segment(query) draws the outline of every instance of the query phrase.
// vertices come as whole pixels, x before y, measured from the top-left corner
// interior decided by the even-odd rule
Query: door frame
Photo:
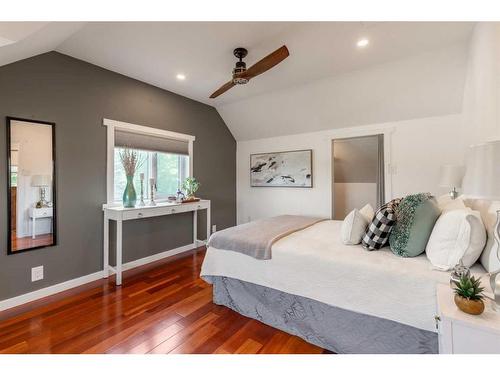
[[[346,128],[331,132],[330,150],[331,176],[330,180],[331,200],[331,218],[334,217],[334,166],[333,153],[334,141],[344,139],[363,137],[379,135],[383,135],[384,153],[384,191],[385,201],[387,202],[392,199],[393,182],[392,175],[393,177],[392,152],[392,135],[395,131],[395,127],[376,127],[367,129]]]

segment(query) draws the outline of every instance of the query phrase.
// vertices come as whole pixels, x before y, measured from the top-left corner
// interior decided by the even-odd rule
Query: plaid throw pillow
[[[372,221],[366,230],[362,240],[362,246],[368,250],[376,250],[381,248],[387,244],[389,237],[391,231],[396,222],[396,209],[402,199],[396,198],[385,204],[378,209]]]

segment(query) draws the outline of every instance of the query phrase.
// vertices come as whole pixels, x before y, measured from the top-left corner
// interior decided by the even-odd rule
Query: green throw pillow
[[[394,254],[404,257],[416,257],[424,252],[435,223],[441,213],[434,198],[430,193],[420,193],[405,197],[401,202],[396,211],[396,223],[392,230],[389,239],[390,248]]]

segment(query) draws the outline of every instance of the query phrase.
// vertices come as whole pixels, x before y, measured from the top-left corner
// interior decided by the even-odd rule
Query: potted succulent
[[[485,289],[481,287],[480,280],[475,278],[474,276],[462,276],[454,289],[455,293],[454,301],[458,308],[463,311],[469,314],[475,315],[479,315],[483,312],[485,307],[483,300],[484,296],[482,293]]]
[[[200,183],[193,177],[189,177],[184,180],[184,181],[182,185],[182,190],[186,193],[186,198],[182,201],[186,202],[190,202],[199,200],[199,199],[195,197],[195,194],[198,189],[200,185]]]

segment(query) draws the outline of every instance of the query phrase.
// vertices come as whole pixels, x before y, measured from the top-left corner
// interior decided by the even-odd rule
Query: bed
[[[341,243],[339,236],[342,221],[326,220],[286,236],[272,245],[272,259],[260,260],[238,252],[208,247],[201,272],[202,279],[214,285],[214,302],[228,307],[244,315],[303,338],[307,341],[337,353],[438,353],[438,344],[436,322],[436,283],[449,283],[449,273],[433,269],[425,254],[414,258],[398,258],[387,248],[377,251],[368,252],[359,245],[349,246]],[[477,263],[471,270],[473,274],[483,276],[487,272]]]

